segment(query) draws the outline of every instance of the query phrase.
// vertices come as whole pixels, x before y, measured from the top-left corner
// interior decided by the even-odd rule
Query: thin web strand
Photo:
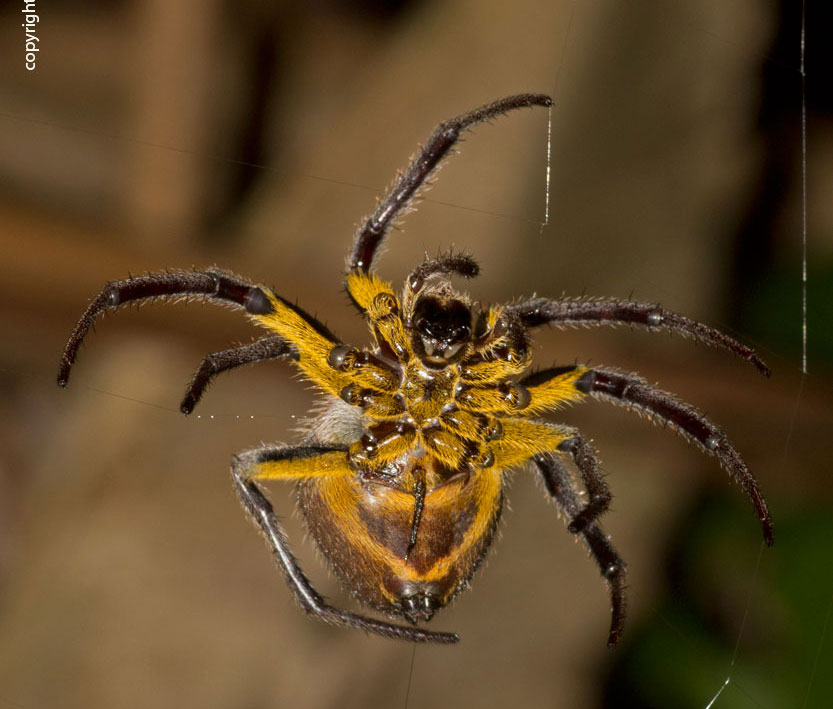
[[[549,106],[548,113],[547,146],[546,157],[545,203],[545,211],[544,220],[540,225],[539,235],[543,233],[544,228],[549,226],[551,184],[551,155],[552,133],[552,106]],[[552,95],[556,104],[558,100],[560,81],[562,71],[566,65],[576,8],[575,1],[572,1],[571,7],[560,58],[553,83]]]
[[[801,84],[801,287],[802,294],[801,311],[801,340],[802,344],[801,365],[801,380],[785,443],[784,454],[785,460],[792,439],[802,396],[804,383],[808,371],[807,285],[808,281],[807,250],[807,122],[805,59],[806,41],[806,0],[802,0],[800,40],[800,61],[799,72]],[[749,605],[749,598],[747,603],[727,676],[723,683],[706,706],[706,709],[711,709],[720,695],[732,681],[732,671],[735,665],[739,644],[746,621]],[[833,604],[833,594],[831,599],[823,627],[814,663],[809,680],[803,706],[807,706],[816,672],[819,657],[826,638],[827,628]],[[760,551],[753,578],[757,578],[761,555]]]
[[[802,0],[801,34],[800,45],[800,70],[802,94],[801,101],[801,136],[802,204],[802,372],[801,387],[799,391],[799,401],[803,387],[804,379],[808,373],[807,364],[808,359],[807,352],[808,333],[807,322],[807,233],[807,131],[806,82],[805,60],[806,38],[806,0]],[[817,674],[819,659],[826,640],[830,618],[833,611],[833,593],[831,593],[820,636],[802,705],[803,709],[808,706],[814,681]],[[794,421],[797,417],[798,401],[790,430],[792,432]]]
[[[757,585],[758,578],[762,556],[765,544],[761,542],[749,589],[747,595],[740,627],[738,632],[729,666],[727,675],[723,682],[704,709],[711,709],[719,697],[729,684],[733,682],[733,672],[735,668],[740,647],[740,643],[744,633],[754,590]],[[747,695],[750,699],[754,699],[751,696]]]
[[[802,709],[808,708],[813,683],[818,669],[819,660],[826,638],[830,619],[833,612],[833,592],[831,594],[822,628],[821,634],[812,667],[805,696],[802,705]]]
[[[801,193],[802,205],[802,374],[807,375],[807,339],[808,335],[807,318],[807,285],[808,281],[807,256],[807,236],[808,232],[807,221],[807,119],[806,96],[805,49],[806,9],[806,2],[802,0],[802,9],[800,48],[801,105],[801,163],[802,185]]]
[[[802,0],[800,42],[800,61],[799,72],[801,84],[801,193],[802,211],[801,220],[801,275],[802,293],[801,316],[801,334],[802,346],[800,383],[785,442],[784,457],[785,462],[792,440],[800,406],[807,371],[807,281],[807,139],[806,77],[805,66],[806,28],[806,1]],[[818,659],[825,641],[828,623],[833,605],[833,593],[829,604],[804,700],[803,707],[807,706],[817,669]],[[705,708],[710,709],[724,690],[732,681],[732,670],[735,665],[740,641],[746,621],[749,605],[749,598],[747,603],[730,665],[730,671],[723,683]],[[763,545],[762,543],[754,574],[753,583],[757,578]]]
[[[416,647],[418,646],[414,642],[411,655],[407,686],[405,700],[404,704],[403,709],[407,709],[409,702],[413,676],[414,670]]]
[[[550,105],[548,109],[547,143],[546,156],[545,198],[545,209],[544,220],[541,224],[540,229],[541,233],[545,227],[549,225],[550,193],[551,167],[551,147],[552,125],[552,106]]]

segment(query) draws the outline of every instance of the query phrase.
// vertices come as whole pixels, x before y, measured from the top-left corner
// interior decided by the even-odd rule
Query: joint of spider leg
[[[663,323],[665,319],[664,315],[661,310],[657,309],[652,311],[648,313],[646,318],[646,322],[649,327],[659,327]]]
[[[591,494],[586,505],[569,523],[567,528],[569,533],[576,534],[580,534],[603,513],[607,511],[612,500],[612,495],[608,492]]]
[[[359,385],[354,383],[346,386],[340,391],[339,396],[342,400],[351,405],[365,408],[369,403],[367,395],[367,390],[362,389]]]
[[[369,222],[368,227],[368,231],[374,235],[381,235],[384,231],[384,224],[382,220],[378,220],[374,219]],[[360,267],[364,267],[365,265],[363,261],[359,261],[357,265]],[[380,198],[377,198],[377,201],[380,201]]]
[[[378,328],[375,328],[374,334],[376,341],[382,350],[401,362],[407,359],[408,353],[403,343],[397,340],[390,341],[382,335]]]
[[[412,435],[416,432],[416,427],[409,416],[395,421],[388,421],[373,426],[367,430],[354,447],[353,456],[360,461],[364,458],[372,459],[384,454],[402,438]]]
[[[490,327],[489,320],[489,310],[485,305],[479,304],[479,309],[477,304],[472,305],[472,340],[475,347],[480,348],[493,336],[494,327]]]
[[[358,354],[358,350],[350,345],[339,345],[331,349],[328,358],[328,365],[333,369],[340,371],[347,371],[355,360]]]
[[[502,345],[492,349],[492,356],[497,359],[513,365],[519,365],[526,355],[526,351],[518,348],[506,345]]]
[[[531,396],[529,391],[526,387],[514,382],[505,382],[500,385],[499,389],[504,396],[505,401],[517,410],[523,410],[528,406],[531,400]]]
[[[267,315],[274,312],[274,308],[265,293],[259,288],[251,288],[245,297],[244,307],[248,313],[256,315]]]
[[[416,431],[416,425],[415,420],[411,415],[407,415],[395,422],[395,433],[399,435],[406,435]]]
[[[622,563],[610,563],[602,572],[603,577],[608,580],[616,579],[618,577],[623,573],[625,569],[625,565]]]
[[[220,274],[213,271],[206,271],[207,274],[211,279],[213,283],[213,293],[210,295],[217,296],[220,294],[221,284],[222,283]]]
[[[482,447],[479,452],[470,459],[470,463],[472,467],[480,469],[486,469],[492,467],[495,461],[495,456],[491,449],[487,447]]]
[[[392,293],[383,292],[376,295],[373,302],[373,309],[379,313],[381,317],[398,313],[399,309],[399,305],[397,299]]]
[[[444,139],[448,141],[455,142],[458,140],[460,133],[460,127],[458,123],[453,123],[451,124],[446,124],[443,128],[441,134]]]
[[[400,415],[406,411],[405,399],[397,394],[392,396],[368,388],[364,388],[355,383],[346,386],[339,393],[339,397],[349,405],[356,406],[367,413],[372,417],[388,417]]]
[[[577,437],[571,437],[561,442],[558,446],[558,450],[569,453],[574,453],[577,447],[578,441]]]
[[[492,441],[500,439],[503,435],[503,427],[498,418],[494,418],[486,424],[483,434],[486,441]]]

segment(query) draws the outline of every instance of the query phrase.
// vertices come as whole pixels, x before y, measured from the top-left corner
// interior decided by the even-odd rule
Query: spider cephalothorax
[[[608,368],[576,365],[546,369],[524,375],[531,363],[528,332],[541,325],[627,324],[682,333],[737,354],[768,375],[767,367],[750,349],[714,329],[651,304],[611,299],[529,299],[506,305],[479,306],[452,289],[452,277],[473,278],[479,271],[471,256],[448,254],[424,261],[407,278],[401,296],[369,270],[385,236],[466,128],[520,107],[552,105],[546,95],[524,94],[505,98],[441,124],[358,232],[348,261],[345,289],[369,325],[373,344],[366,349],[345,344],[315,318],[267,288],[218,270],[159,273],[108,283],[82,315],[64,351],[57,382],[65,387],[81,342],[99,314],[110,307],[151,298],[199,297],[236,306],[271,334],[254,342],[207,356],[188,387],[180,409],[190,414],[214,375],[242,364],[288,357],[323,394],[325,403],[300,446],[268,445],[235,456],[232,463],[233,485],[248,514],[263,532],[296,600],[307,612],[328,622],[413,641],[456,642],[458,636],[371,618],[328,605],[303,574],[259,481],[276,480],[298,481],[299,503],[313,537],[347,589],[362,603],[384,614],[417,623],[428,620],[467,585],[490,545],[502,506],[508,472],[524,464],[535,469],[568,521],[568,530],[584,539],[611,592],[612,619],[607,643],[616,644],[624,621],[625,566],[598,523],[611,498],[592,448],[576,429],[539,418],[547,412],[590,396],[630,408],[673,428],[718,460],[755,505],[767,544],[773,541],[771,518],[755,480],[725,434],[698,411],[635,375]],[[571,458],[586,493],[585,500],[561,460]]]

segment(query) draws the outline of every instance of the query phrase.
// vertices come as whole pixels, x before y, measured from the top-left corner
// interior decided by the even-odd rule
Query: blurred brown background
[[[253,3],[135,0],[58,6],[39,3],[37,69],[25,71],[20,6],[0,11],[0,388],[0,707],[340,707],[523,706],[539,707],[644,706],[663,680],[681,706],[705,706],[728,674],[734,680],[716,706],[829,706],[819,668],[832,659],[833,630],[822,633],[832,589],[828,527],[802,537],[800,521],[831,518],[831,314],[833,233],[830,111],[809,65],[808,246],[810,269],[810,375],[801,380],[799,8],[750,0],[668,3],[388,0]],[[309,621],[299,612],[232,494],[227,471],[231,453],[264,441],[290,441],[313,396],[284,364],[265,364],[221,377],[190,419],[176,410],[185,384],[204,355],[253,337],[243,317],[213,307],[151,305],[103,319],[82,352],[67,392],[53,385],[59,351],[87,300],[110,278],[171,267],[219,265],[263,282],[317,314],[347,341],[367,340],[341,289],[341,272],[355,225],[435,123],[498,97],[525,90],[554,94],[550,223],[543,230],[547,114],[527,110],[475,130],[378,264],[384,276],[399,281],[424,255],[452,245],[475,253],[484,272],[471,291],[485,301],[525,294],[635,296],[715,324],[759,349],[775,370],[768,382],[745,364],[678,338],[619,330],[541,333],[538,364],[590,361],[637,371],[706,411],[727,430],[762,483],[776,518],[777,545],[760,558],[755,515],[716,464],[674,436],[621,411],[592,403],[563,414],[596,442],[616,500],[604,523],[630,570],[630,613],[624,646],[607,652],[608,598],[595,565],[573,541],[529,473],[515,474],[500,540],[473,587],[432,624],[462,634],[457,648],[412,647]],[[697,537],[697,513],[728,501],[730,535],[705,555],[721,564],[682,585],[669,569],[681,541]],[[673,652],[697,644],[694,634],[657,609],[701,598],[706,617],[690,627],[723,629],[725,647],[686,664]],[[275,487],[273,494],[308,573],[328,596],[350,605],[316,556],[292,510],[291,490]],[[639,662],[638,645],[656,619],[673,630],[667,649]],[[816,4],[810,3],[808,52],[824,43]],[[649,686],[640,701],[610,678]],[[684,664],[697,679],[690,694],[675,677]],[[775,583],[783,569],[804,600]],[[800,550],[811,563],[792,566]]]

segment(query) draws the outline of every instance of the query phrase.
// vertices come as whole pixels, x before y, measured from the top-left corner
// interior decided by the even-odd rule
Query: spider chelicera
[[[419,191],[467,129],[517,108],[552,105],[548,95],[522,94],[499,100],[440,124],[357,233],[348,261],[345,286],[352,302],[369,323],[373,345],[362,349],[345,344],[317,319],[269,289],[220,270],[157,273],[109,282],[91,302],[71,334],[61,360],[57,383],[65,387],[82,340],[100,313],[129,302],[160,298],[199,298],[238,307],[271,334],[252,343],[207,355],[188,386],[180,410],[190,414],[215,375],[241,365],[277,358],[290,359],[323,394],[327,407],[315,417],[301,446],[267,445],[234,456],[231,468],[234,488],[247,513],[262,532],[297,602],[307,613],[330,623],[417,642],[457,643],[458,635],[416,628],[466,588],[489,548],[502,508],[504,487],[510,470],[526,464],[541,474],[546,490],[569,520],[568,530],[584,540],[609,589],[613,609],[607,644],[618,642],[625,618],[625,565],[598,523],[612,500],[592,447],[576,429],[537,418],[546,412],[590,396],[629,408],[671,427],[717,459],[755,505],[767,545],[773,542],[772,521],[756,481],[724,432],[694,408],[632,374],[605,367],[574,365],[545,369],[523,376],[531,363],[530,330],[548,324],[559,326],[628,324],[680,333],[741,356],[767,376],[770,370],[752,350],[715,329],[652,304],[605,298],[537,298],[483,307],[451,288],[450,277],[473,278],[480,269],[470,256],[451,252],[421,263],[408,277],[400,294],[370,271],[375,255],[396,219],[410,209]],[[299,504],[314,539],[344,585],[361,603],[382,614],[411,622],[403,625],[334,608],[314,589],[295,559],[281,525],[258,483],[270,480],[297,481]],[[586,499],[563,464],[564,457],[571,458],[586,493]]]

